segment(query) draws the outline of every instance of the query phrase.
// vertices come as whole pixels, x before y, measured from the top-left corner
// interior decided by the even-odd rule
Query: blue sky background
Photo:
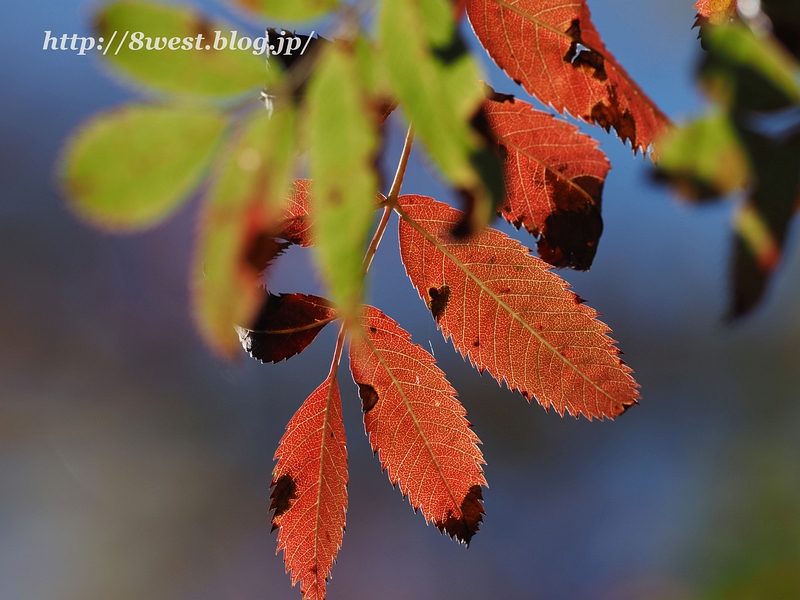
[[[649,182],[649,164],[600,129],[583,127],[600,140],[613,165],[604,192],[605,231],[591,272],[563,274],[612,328],[642,387],[642,403],[615,422],[589,423],[547,413],[471,369],[442,338],[402,270],[391,226],[374,263],[369,299],[410,330],[416,343],[432,347],[469,412],[487,461],[486,522],[468,550],[441,536],[389,485],[365,439],[355,387],[344,370],[342,390],[351,472],[347,533],[329,588],[330,600],[349,599],[667,600],[724,597],[724,588],[800,562],[800,447],[800,269],[793,230],[785,263],[761,310],[740,325],[724,326],[732,201],[702,208],[690,207]],[[263,366],[251,360],[222,364],[205,351],[189,320],[187,283],[198,203],[196,198],[165,224],[142,235],[114,237],[87,227],[66,211],[53,174],[65,136],[94,113],[143,95],[110,75],[97,57],[41,50],[45,31],[89,35],[93,2],[33,0],[0,5],[0,486],[0,600],[243,600],[296,598],[269,530],[268,501],[273,452],[290,416],[327,373],[336,331],[326,330],[306,353],[278,365]],[[699,54],[691,0],[672,1],[590,0],[594,22],[610,51],[671,118],[679,121],[703,109],[692,78]],[[273,291],[319,291],[306,251],[292,247],[271,276]],[[424,159],[414,154],[404,190],[448,198]],[[386,170],[393,173],[404,131],[397,118],[391,124]],[[256,33],[259,25],[210,0],[200,5]],[[486,60],[490,80],[499,91],[525,95]],[[533,247],[531,236],[497,225]]]

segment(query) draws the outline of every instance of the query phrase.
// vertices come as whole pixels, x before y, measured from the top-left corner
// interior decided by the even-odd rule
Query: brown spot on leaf
[[[435,523],[438,529],[468,545],[471,539],[478,530],[484,513],[484,509],[481,503],[482,497],[482,489],[480,485],[473,485],[462,502],[460,508],[460,516],[456,517],[450,513],[445,521],[439,521]]]
[[[431,287],[428,291],[429,297],[428,302],[428,306],[433,316],[437,323],[439,322],[443,313],[448,305],[451,291],[448,285],[444,284],[438,288]]]
[[[613,127],[623,142],[630,140],[634,148],[637,146],[636,137],[636,124],[634,118],[629,109],[621,110],[615,88],[611,85],[609,88],[609,100],[607,105],[601,101],[597,102],[592,108],[590,119],[608,131]]]
[[[568,51],[564,57],[565,62],[571,63],[576,69],[587,68],[593,71],[592,76],[599,81],[606,81],[608,78],[605,68],[605,58],[598,52],[584,45],[581,35],[580,23],[579,19],[575,19],[566,33],[570,36],[573,40]]]
[[[277,481],[273,480],[272,487],[270,511],[274,511],[272,519],[272,532],[279,526],[280,517],[290,509],[293,502],[297,497],[297,489],[296,484],[292,476],[287,473],[280,477]]]
[[[340,206],[343,200],[343,195],[340,189],[335,188],[331,190],[329,198],[330,203],[334,206]]]
[[[201,35],[203,40],[207,41],[214,37],[214,28],[211,22],[201,15],[197,15],[193,24],[193,37],[195,38],[199,35]]]
[[[357,383],[359,390],[359,396],[362,401],[362,410],[365,414],[371,410],[372,410],[379,400],[379,397],[373,386],[366,384]]]

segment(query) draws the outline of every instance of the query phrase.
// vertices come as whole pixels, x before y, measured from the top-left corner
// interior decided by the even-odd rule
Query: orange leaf
[[[455,392],[431,355],[420,346],[412,343],[410,335],[393,320],[374,307],[365,307],[361,335],[355,334],[350,351],[351,370],[362,400],[365,425],[373,450],[379,452],[382,468],[387,469],[391,484],[398,484],[415,509],[421,509],[427,521],[433,521],[438,528],[466,544],[478,530],[483,514],[481,486],[486,484],[480,465],[485,463],[477,445],[479,441],[465,417],[466,412],[455,396]]]
[[[591,265],[603,227],[600,213],[602,189],[610,164],[594,139],[580,133],[577,127],[555,118],[550,114],[536,110],[529,104],[507,95],[495,94],[484,102],[484,111],[497,143],[507,150],[504,168],[507,197],[501,209],[502,216],[518,228],[522,225],[532,234],[540,237],[537,246],[540,256],[547,262],[558,267],[570,267],[586,271]]]
[[[737,0],[698,0],[694,7],[698,12],[698,17],[707,19],[712,24],[716,25],[728,23],[736,14],[737,10]]]
[[[591,123],[596,123],[608,130],[613,127],[623,141],[630,140],[634,149],[646,150],[659,132],[669,124],[669,120],[646,95],[608,51],[591,21],[589,10],[584,0],[469,0],[467,7],[468,17],[481,43],[495,62],[529,93],[562,113],[566,111]]]
[[[287,199],[284,218],[279,227],[276,236],[303,247],[308,247],[313,245],[310,232],[311,228],[312,198],[311,200],[312,181],[307,179],[298,179],[293,182],[293,186]]]
[[[547,265],[514,240],[494,229],[485,229],[465,241],[455,240],[448,233],[461,217],[461,212],[425,196],[410,195],[399,197],[401,219],[399,229],[401,256],[410,279],[428,305],[444,335],[452,338],[456,348],[482,371],[486,369],[499,381],[505,380],[509,388],[518,390],[529,400],[533,395],[545,409],[552,405],[561,416],[566,411],[575,416],[612,418],[621,413],[639,397],[631,369],[621,361],[608,327],[597,319],[597,313],[585,305]]]
[[[278,460],[273,476],[272,503],[270,509],[274,511],[272,520],[273,530],[278,528],[278,551],[283,550],[287,572],[291,570],[292,585],[300,581],[303,598],[309,600],[324,600],[327,578],[342,542],[347,504],[347,452],[338,385],[333,373],[308,398],[290,421],[275,456]]]

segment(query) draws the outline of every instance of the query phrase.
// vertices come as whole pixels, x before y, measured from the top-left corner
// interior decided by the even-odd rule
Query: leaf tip
[[[435,522],[436,526],[442,533],[446,532],[449,536],[468,546],[472,538],[479,529],[485,512],[482,502],[482,489],[480,483],[471,486],[459,508],[459,515],[455,516],[452,512],[448,512],[447,518]]]

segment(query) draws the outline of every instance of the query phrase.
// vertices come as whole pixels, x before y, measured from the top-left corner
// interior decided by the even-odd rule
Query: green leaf
[[[778,109],[800,101],[800,67],[784,49],[771,36],[757,35],[744,25],[710,27],[705,39],[709,52],[702,74],[706,87],[715,99],[735,109],[768,110]]]
[[[176,210],[201,178],[226,126],[226,118],[215,110],[183,106],[128,105],[119,109],[96,116],[82,126],[67,144],[61,177],[70,205],[80,216],[104,229],[122,231],[140,230],[157,224]]]
[[[342,43],[331,47],[323,58],[309,87],[307,98],[307,116],[311,174],[314,185],[313,201],[315,214],[314,229],[316,256],[321,270],[329,284],[332,296],[345,315],[353,319],[357,318],[361,297],[363,257],[376,203],[379,181],[375,163],[379,145],[378,128],[379,116],[360,77],[359,68],[351,46]]]
[[[659,176],[673,182],[681,193],[690,198],[703,199],[730,193],[743,187],[749,178],[750,169],[748,160],[742,148],[734,126],[724,111],[716,110],[709,115],[676,129],[669,130],[658,140],[657,147],[659,156],[658,167]]]
[[[338,0],[229,0],[234,4],[271,19],[290,21],[298,21],[312,19],[332,10],[338,6]]]
[[[214,97],[234,96],[263,86],[267,78],[266,55],[255,54],[252,47],[246,50],[230,49],[232,32],[230,25],[209,21],[202,15],[190,9],[132,0],[125,0],[106,6],[96,17],[97,34],[104,38],[104,57],[126,75],[141,83],[163,92]],[[245,32],[237,31],[237,44],[243,36],[254,41]],[[148,39],[151,48],[168,46],[160,50],[148,49]],[[171,42],[176,49],[168,48]]]
[[[291,106],[276,106],[271,119],[265,110],[249,118],[227,152],[224,163],[208,196],[203,211],[193,274],[193,312],[198,329],[209,346],[223,356],[229,356],[238,350],[238,338],[233,325],[250,326],[262,302],[264,290],[257,286],[260,274],[284,248],[272,238],[281,217],[294,162],[296,118],[295,111]]]
[[[467,209],[472,208],[471,225],[476,228],[487,224],[504,196],[501,162],[470,123],[477,115],[484,96],[477,67],[458,33],[454,20],[452,7],[447,0],[386,0],[381,14],[379,26],[389,78],[408,118],[431,156],[446,177],[469,200]]]

